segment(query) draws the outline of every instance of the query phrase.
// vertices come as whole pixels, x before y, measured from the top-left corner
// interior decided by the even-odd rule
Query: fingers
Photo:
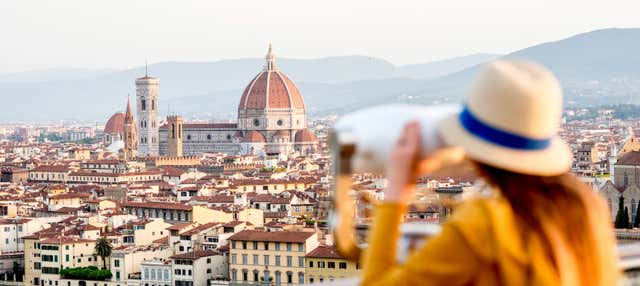
[[[420,144],[420,123],[416,121],[412,121],[405,125],[402,133],[399,138],[398,145],[411,150],[417,149]]]

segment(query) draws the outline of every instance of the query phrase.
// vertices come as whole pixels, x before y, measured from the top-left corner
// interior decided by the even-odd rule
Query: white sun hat
[[[502,60],[489,63],[479,75],[476,80],[461,112],[445,119],[439,124],[439,131],[445,142],[453,146],[459,146],[465,151],[469,158],[488,165],[514,172],[532,175],[547,176],[559,175],[570,170],[572,155],[569,148],[557,135],[561,121],[562,107],[562,91],[557,79],[545,68],[535,63],[524,61],[506,61]]]

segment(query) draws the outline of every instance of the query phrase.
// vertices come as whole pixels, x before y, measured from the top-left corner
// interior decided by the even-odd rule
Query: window
[[[328,269],[329,268],[335,269],[335,262],[328,262],[327,265]]]
[[[180,269],[175,269],[174,274],[179,275],[180,275]]]
[[[144,274],[145,280],[149,280],[149,269],[147,268],[144,269]],[[178,272],[177,274],[179,274]]]
[[[255,265],[259,265],[259,255],[253,255],[253,264]]]
[[[211,269],[209,267],[206,271],[206,273],[210,274],[211,273]]]
[[[231,275],[232,277],[231,276],[232,281],[237,281],[237,271],[233,270],[231,273]]]
[[[65,262],[69,262],[70,261],[70,257],[67,253],[67,255],[65,255]]]
[[[277,255],[275,257],[275,266],[280,266],[280,257],[281,256]]]
[[[309,261],[309,268],[313,268],[313,261]]]
[[[269,255],[264,255],[264,265],[267,266],[269,265]]]
[[[298,246],[298,250],[299,252],[303,252],[304,250],[304,245],[301,243],[299,243]]]
[[[264,248],[265,250],[269,250],[269,242],[264,242]]]
[[[345,262],[340,262],[339,265],[339,269],[347,269],[347,263]]]
[[[118,259],[114,259],[114,266],[116,267],[120,267],[120,264]]]
[[[323,261],[318,261],[317,263],[317,267],[320,268],[325,268],[325,262]]]
[[[120,272],[121,271],[116,271],[116,280],[120,280],[120,274],[121,276]]]
[[[233,264],[237,264],[237,254],[232,254],[231,257],[231,263]]]
[[[292,251],[292,244],[291,243],[287,243],[286,246],[287,251]]]
[[[281,243],[277,242],[275,244],[275,249],[276,251],[280,251],[280,244]]]
[[[280,118],[278,121],[277,119],[277,124],[278,126],[282,126],[283,124],[283,122]]]
[[[207,258],[207,264],[210,264],[211,262],[211,258]]]
[[[303,272],[299,272],[298,275],[298,284],[304,284],[304,274]]]
[[[286,263],[287,267],[292,267],[293,265],[292,260],[292,256],[286,256]]]
[[[299,261],[298,266],[300,267],[304,267],[304,257],[300,256],[299,258],[298,256],[298,263]]]
[[[247,249],[247,243],[248,242],[244,241],[242,243],[242,249]]]
[[[257,270],[256,272],[255,270],[253,273],[253,281],[259,281],[258,274]]]
[[[143,99],[141,99],[141,110],[146,110],[146,101],[143,97]]]
[[[242,254],[242,264],[246,265],[247,263],[248,265],[248,255],[246,254]]]
[[[256,250],[258,249],[258,242],[253,242],[253,249]]]
[[[235,249],[236,249],[236,241],[232,241],[232,248]]]

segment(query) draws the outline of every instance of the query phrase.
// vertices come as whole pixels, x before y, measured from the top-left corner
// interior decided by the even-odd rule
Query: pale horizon
[[[194,62],[263,57],[270,41],[278,58],[309,59],[339,56],[360,55],[384,59],[395,65],[424,63],[480,53],[503,54],[545,42],[560,40],[574,35],[599,29],[640,27],[640,20],[636,12],[640,10],[640,3],[621,1],[602,3],[572,0],[558,3],[548,0],[517,3],[500,0],[492,0],[469,4],[461,0],[440,3],[433,1],[402,1],[391,3],[380,1],[326,1],[314,3],[287,0],[275,2],[249,1],[245,3],[218,3],[210,1],[123,1],[93,2],[70,0],[51,2],[4,1],[0,3],[0,35],[3,39],[3,48],[0,54],[0,74],[63,68],[94,69],[125,69],[142,66],[146,59],[150,64],[169,61]]]

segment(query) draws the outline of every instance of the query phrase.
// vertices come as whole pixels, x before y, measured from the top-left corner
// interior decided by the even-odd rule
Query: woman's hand
[[[420,126],[418,122],[414,121],[406,125],[401,136],[391,152],[386,171],[386,176],[388,180],[388,186],[384,195],[384,201],[398,203],[407,203],[414,189],[415,183],[417,179],[421,143]]]

